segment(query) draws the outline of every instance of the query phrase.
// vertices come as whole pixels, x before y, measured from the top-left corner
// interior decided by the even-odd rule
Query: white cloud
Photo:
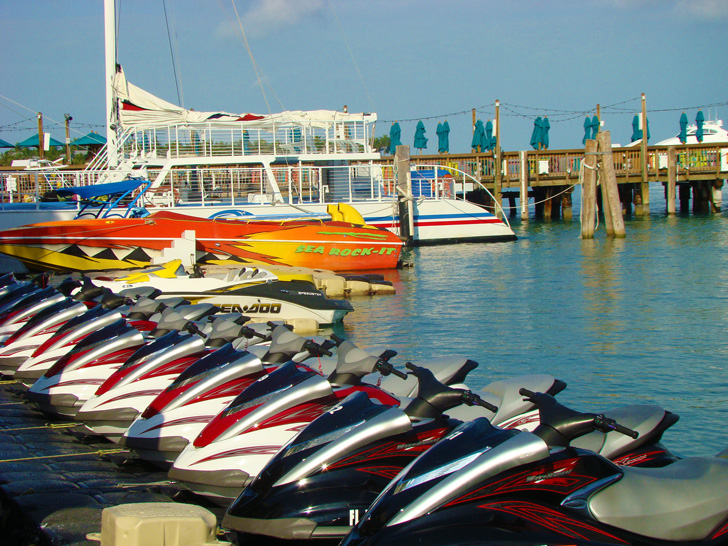
[[[728,3],[724,0],[678,0],[675,9],[680,14],[684,14],[696,19],[711,21],[728,18]]]
[[[325,11],[326,0],[261,0],[246,12],[241,14],[242,21],[246,31],[259,35],[275,32],[287,27],[296,25],[300,21],[311,16],[315,16]]]

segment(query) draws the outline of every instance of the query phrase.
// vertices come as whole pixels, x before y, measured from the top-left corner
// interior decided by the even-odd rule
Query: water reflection
[[[398,351],[397,364],[455,353],[478,361],[481,365],[470,377],[470,385],[479,388],[494,380],[525,373],[550,373],[568,382],[569,387],[559,397],[584,410],[601,410],[618,405],[645,402],[657,403],[681,415],[681,421],[667,433],[666,440],[686,454],[710,453],[725,448],[724,418],[728,410],[727,342],[728,256],[724,251],[728,240],[727,215],[672,217],[656,212],[647,218],[627,218],[627,238],[614,240],[605,236],[602,225],[594,240],[581,240],[578,222],[516,223],[517,242],[498,244],[472,244],[417,248],[407,253],[414,266],[395,273],[396,295],[354,298],[355,312],[349,315],[338,331],[362,346],[387,346]]]

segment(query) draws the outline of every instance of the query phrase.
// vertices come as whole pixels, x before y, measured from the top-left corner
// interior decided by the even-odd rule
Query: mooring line
[[[77,423],[47,423],[43,425],[15,428],[4,429],[0,429],[0,433],[39,429],[58,429],[75,427],[81,425],[81,423]]]
[[[84,453],[75,453],[65,454],[47,455],[28,457],[9,459],[4,459],[0,460],[0,463],[15,462],[29,461],[33,460],[50,459],[58,458],[75,457],[91,455],[96,455],[101,456],[126,452],[130,452],[130,450],[120,448],[115,449],[100,450]]]

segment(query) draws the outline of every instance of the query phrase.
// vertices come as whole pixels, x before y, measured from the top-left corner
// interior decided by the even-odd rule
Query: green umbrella
[[[595,114],[592,118],[591,125],[592,135],[591,139],[596,139],[597,135],[599,132],[600,124],[600,120]]]
[[[442,153],[449,153],[449,136],[450,128],[447,120],[443,123],[438,123],[437,130],[436,132],[438,136],[438,151]]]
[[[38,147],[39,141],[38,134],[36,134],[28,138],[19,143],[16,144],[16,147]],[[51,136],[50,139],[50,146],[65,146],[65,144],[57,140]],[[48,134],[47,132],[43,135]]]
[[[679,124],[680,126],[680,132],[678,136],[679,139],[682,144],[686,144],[687,140],[687,130],[688,120],[687,116],[684,111],[681,115]]]
[[[427,147],[428,140],[425,136],[426,131],[423,123],[420,119],[417,124],[414,139],[414,147],[421,150]]]
[[[583,125],[585,133],[582,142],[585,145],[586,141],[592,139],[591,132],[591,118],[588,116],[586,116],[585,120]]]
[[[697,112],[696,121],[697,128],[696,133],[696,138],[699,142],[703,142],[704,133],[703,126],[705,119],[702,110]]]
[[[549,147],[549,137],[550,123],[547,117],[544,117],[542,121],[542,135],[541,142],[545,150]]]
[[[0,148],[13,148],[14,146],[14,145],[2,139],[0,139]]]
[[[476,123],[471,144],[471,147],[477,151],[475,152],[485,151],[486,147],[488,146],[488,142],[486,142],[485,129],[482,120],[478,119]]]
[[[71,145],[76,146],[101,146],[106,144],[106,138],[98,133],[91,132],[86,135],[78,138],[70,143]]]
[[[539,148],[542,143],[543,128],[542,124],[542,120],[540,116],[535,119],[530,142],[531,146],[535,149],[539,149]]]
[[[631,138],[631,142],[634,142],[642,138],[642,131],[639,127],[639,116],[635,115],[633,119],[632,125],[633,131]]]
[[[496,139],[493,135],[493,123],[489,119],[485,125],[485,135],[486,145],[485,149],[490,150],[494,149],[496,144]]]
[[[390,129],[390,152],[393,156],[396,152],[396,147],[401,145],[401,130],[400,126],[398,122],[394,122]]]

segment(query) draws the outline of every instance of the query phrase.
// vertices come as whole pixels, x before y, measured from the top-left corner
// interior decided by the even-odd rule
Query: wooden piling
[[[608,209],[611,221],[612,229],[612,235],[615,237],[625,237],[626,233],[622,211],[622,207],[619,198],[619,193],[614,166],[613,155],[611,144],[611,136],[609,131],[602,131],[597,134],[598,147],[601,156],[600,169],[600,175],[603,192],[606,190],[604,202],[605,216],[606,218]]]
[[[581,236],[584,239],[590,239],[594,238],[595,224],[596,194],[596,189],[597,141],[591,139],[586,141],[585,147],[584,170],[582,188]]]
[[[396,149],[394,163],[398,200],[400,235],[406,246],[412,246],[414,234],[412,186],[410,172],[410,147],[407,145],[398,145]]]
[[[667,194],[667,214],[676,214],[676,191],[677,171],[676,150],[674,146],[668,147],[668,171]]]
[[[501,217],[502,195],[502,189],[501,140],[500,113],[499,115],[500,103],[498,99],[495,102],[495,127],[494,127],[496,139],[495,150],[495,171],[493,196],[496,203],[495,213],[497,217]]]
[[[528,220],[528,201],[529,197],[528,176],[527,151],[519,151],[520,169],[520,193],[519,198],[520,206],[521,220]]]
[[[642,215],[648,215],[650,210],[648,172],[648,153],[647,149],[648,139],[648,133],[646,107],[646,96],[643,92],[641,95],[641,111],[642,129],[641,152],[641,174],[642,176],[639,191],[641,198],[641,204],[640,211],[635,213]]]
[[[721,212],[722,206],[722,192],[723,180],[718,179],[713,182],[712,189],[712,198],[711,202],[712,206],[712,211],[717,213]]]

